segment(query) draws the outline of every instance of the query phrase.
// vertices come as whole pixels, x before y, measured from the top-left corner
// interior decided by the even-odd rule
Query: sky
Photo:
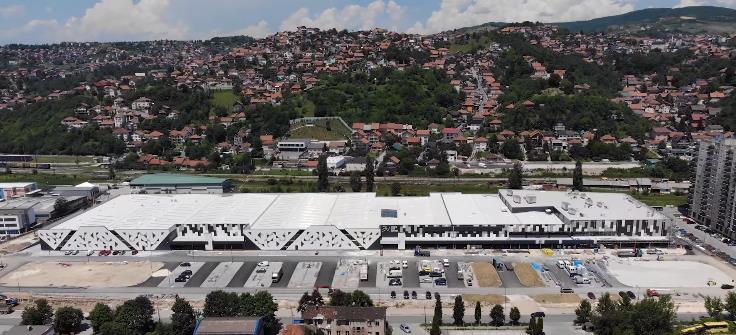
[[[697,5],[713,5],[736,8],[736,0],[74,0],[73,0],[0,0],[0,44],[17,43],[35,44],[68,41],[122,41],[168,39],[206,39],[216,36],[249,35],[255,37],[262,37],[279,31],[292,30],[299,26],[360,30],[381,27],[396,31],[426,34],[490,22],[506,22],[525,21],[558,22],[582,20],[625,13],[633,10],[654,7],[677,7]]]

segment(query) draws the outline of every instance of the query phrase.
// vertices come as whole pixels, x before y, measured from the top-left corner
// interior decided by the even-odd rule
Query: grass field
[[[0,174],[0,182],[37,182],[39,186],[62,185],[75,185],[91,180],[86,176],[77,176],[61,174],[57,174],[41,173],[37,174],[17,173],[11,174]]]
[[[470,52],[477,48],[481,48],[488,47],[491,41],[490,36],[486,35],[482,35],[479,39],[471,39],[463,43],[450,44],[449,49],[451,52],[466,53]]]
[[[211,106],[220,106],[226,108],[228,112],[232,112],[232,108],[234,103],[238,100],[237,96],[230,90],[224,90],[222,91],[216,91],[213,93],[213,97],[211,101]]]
[[[490,186],[486,183],[438,184],[427,183],[425,184],[409,184],[401,183],[401,194],[407,196],[426,196],[433,192],[460,192],[468,194],[473,194],[496,193],[499,189],[494,186]],[[376,191],[379,196],[389,196],[391,193],[391,183],[378,183]]]
[[[687,195],[663,194],[634,194],[633,197],[638,200],[650,206],[664,206],[671,205],[677,207],[688,203],[688,199]]]
[[[79,162],[80,164],[89,163],[94,163],[94,158],[90,156],[79,156],[57,155],[39,155],[34,157],[34,162],[41,163],[74,163]]]
[[[294,129],[290,131],[291,138],[300,138],[313,139],[325,141],[340,140],[344,140],[348,138],[344,132],[340,132],[339,129],[334,128],[334,127],[329,130],[326,128],[316,125],[310,126],[302,126]]]

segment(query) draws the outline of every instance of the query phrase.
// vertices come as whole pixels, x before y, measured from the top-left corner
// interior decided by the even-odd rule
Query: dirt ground
[[[477,302],[479,302],[483,305],[490,305],[501,304],[506,302],[506,298],[502,295],[494,294],[463,294],[462,297],[466,304],[470,304],[472,307]]]
[[[501,287],[502,282],[496,270],[490,263],[482,262],[472,262],[471,265],[474,274],[478,281],[479,287]]]
[[[152,273],[161,268],[163,264],[159,262],[68,262],[64,263],[54,262],[34,262],[26,264],[0,278],[0,285],[8,286],[39,287],[125,287],[140,284],[150,277]]]
[[[531,297],[536,301],[541,304],[578,304],[581,299],[577,294],[539,294]]]
[[[0,243],[0,255],[10,254],[15,253],[24,249],[28,247],[39,240],[32,234],[26,234],[26,235],[10,240]]]
[[[544,282],[539,275],[538,271],[533,268],[530,263],[523,262],[525,263],[514,263],[514,271],[516,275],[519,279],[522,285],[529,287],[543,287],[545,286]]]

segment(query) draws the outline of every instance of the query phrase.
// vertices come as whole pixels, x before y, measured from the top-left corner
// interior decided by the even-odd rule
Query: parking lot
[[[295,268],[288,283],[288,288],[313,288],[317,280],[320,270],[322,266],[322,262],[299,262]]]
[[[203,262],[187,262],[181,264],[174,269],[167,275],[165,279],[161,281],[158,287],[185,287],[187,280],[181,281],[177,281],[181,274],[186,271],[190,271],[192,275],[198,271],[205,263]]]
[[[264,262],[257,265],[255,271],[252,272],[245,283],[244,287],[255,288],[267,288],[272,286],[273,282],[272,274],[282,272],[282,267],[284,263],[280,262]],[[282,278],[280,278],[280,282],[283,278],[283,274],[282,273]]]
[[[332,281],[331,287],[338,289],[355,289],[359,287],[361,283],[361,268],[363,267],[370,268],[369,264],[363,260],[347,259],[342,259],[337,264]]]

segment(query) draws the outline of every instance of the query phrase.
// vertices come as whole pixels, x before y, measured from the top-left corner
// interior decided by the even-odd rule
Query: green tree
[[[443,315],[442,304],[441,300],[438,296],[435,300],[435,305],[434,309],[433,322],[437,321],[438,325],[442,326],[443,322]]]
[[[322,154],[318,160],[317,173],[318,177],[317,190],[319,192],[328,192],[329,188],[328,171],[326,160],[326,155]]]
[[[263,318],[264,326],[264,333],[268,335],[273,335],[278,334],[281,328],[281,324],[274,314],[278,309],[278,305],[274,300],[272,295],[267,291],[260,291],[253,295],[254,306],[253,315],[241,315],[239,316],[252,317],[258,316]]]
[[[196,315],[190,303],[183,298],[177,297],[172,307],[171,324],[172,330],[174,334],[187,335],[192,335],[196,324]]]
[[[360,173],[357,171],[353,171],[350,176],[350,180],[351,190],[354,192],[360,192],[362,188],[362,184],[361,177]]]
[[[592,306],[588,300],[582,300],[578,307],[575,311],[576,316],[575,323],[579,324],[583,324],[591,320],[592,310]]]
[[[352,292],[351,297],[351,304],[352,306],[361,307],[371,307],[373,306],[373,302],[369,295],[360,290],[356,290]]]
[[[144,334],[153,329],[154,324],[152,318],[154,311],[153,303],[146,297],[140,296],[134,299],[125,301],[122,305],[117,308],[115,315],[114,322],[123,325],[133,333],[136,334]]]
[[[101,303],[97,303],[89,313],[89,319],[94,332],[100,332],[101,326],[106,323],[113,321],[114,317],[112,309],[108,305]]]
[[[29,306],[25,308],[21,316],[22,319],[21,322],[22,325],[43,325],[50,324],[53,320],[53,310],[46,299],[36,299],[33,306]]]
[[[67,307],[61,307],[57,309],[54,318],[54,323],[53,327],[55,332],[58,334],[75,334],[81,331],[81,327],[83,318],[83,312],[79,309],[71,307],[65,306]]]
[[[630,322],[626,322],[633,330],[634,334],[639,335],[647,335],[651,334],[660,335],[672,334],[674,331],[674,325],[677,319],[677,309],[672,300],[670,295],[663,295],[657,298],[647,298],[640,300],[632,306],[632,310],[630,316]]]
[[[350,306],[352,303],[352,296],[351,294],[338,289],[334,289],[332,293],[329,294],[330,300],[330,306]]]
[[[374,180],[375,174],[374,167],[374,163],[373,159],[369,156],[367,156],[366,161],[366,165],[364,173],[365,177],[365,186],[366,192],[374,192]]]
[[[56,217],[60,217],[66,214],[69,210],[69,204],[67,200],[63,197],[58,197],[60,198],[57,198],[54,204],[54,216]]]
[[[598,303],[592,316],[591,321],[596,331],[596,335],[612,335],[623,334],[621,333],[623,326],[624,316],[619,309],[619,305],[611,299],[610,293],[605,293],[599,298]]]
[[[117,322],[111,321],[113,322],[108,322],[101,325],[98,334],[101,335],[134,335],[133,331],[123,324]]]
[[[233,317],[238,315],[239,305],[239,300],[237,294],[230,292],[230,293],[220,290],[209,292],[206,297],[203,311],[203,315],[207,317]]]
[[[582,162],[578,160],[576,163],[573,173],[573,189],[579,191],[584,191],[583,176]]]
[[[482,316],[482,312],[481,305],[479,301],[477,301],[475,307],[474,313],[474,317],[476,325],[479,325],[481,321]]]
[[[515,162],[509,175],[508,179],[509,189],[522,189],[523,183],[523,166],[521,162]]]
[[[391,195],[393,196],[397,196],[401,194],[401,184],[398,182],[393,182],[391,185]]]
[[[520,146],[518,142],[515,138],[509,138],[504,141],[501,147],[500,151],[502,155],[508,159],[519,160],[523,160],[523,153]]]
[[[537,318],[533,317],[532,317],[529,322],[526,333],[527,332],[530,335],[535,335],[537,331]]]
[[[724,308],[730,315],[731,320],[732,320],[736,319],[736,292],[728,292],[726,297],[725,299]]]
[[[491,323],[492,326],[498,327],[503,326],[505,322],[505,314],[503,306],[496,304],[492,309],[490,313]]]
[[[463,299],[461,295],[457,295],[455,298],[453,309],[453,315],[454,325],[459,326],[465,325],[464,324],[464,320],[463,320],[465,313],[465,307]]]
[[[509,316],[510,323],[513,325],[518,325],[520,320],[521,316],[520,312],[518,308],[514,306],[510,309]]]
[[[721,314],[724,310],[724,306],[722,300],[718,297],[706,296],[704,302],[704,306],[706,309],[709,316],[713,318],[720,318]]]

